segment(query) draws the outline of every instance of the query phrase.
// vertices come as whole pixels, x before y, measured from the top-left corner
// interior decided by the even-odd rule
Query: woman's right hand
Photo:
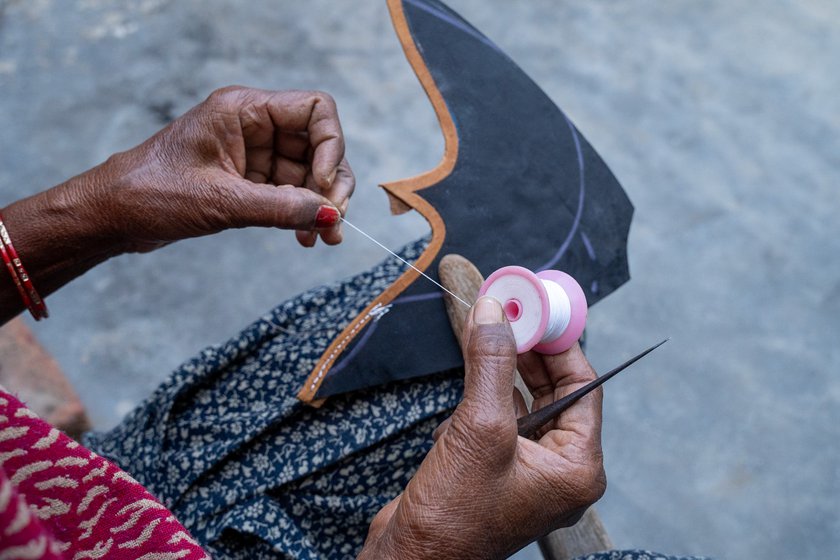
[[[209,98],[133,149],[115,155],[99,166],[46,191],[11,204],[2,210],[3,221],[28,273],[42,298],[109,257],[126,252],[145,252],[184,238],[203,236],[231,228],[262,226],[297,230],[296,237],[303,246],[313,246],[318,236],[331,246],[341,242],[340,217],[345,213],[356,182],[344,155],[344,139],[334,100],[326,93],[297,91],[275,92],[231,86],[212,93]],[[24,308],[10,276],[0,269],[0,325]]]
[[[356,183],[344,155],[344,138],[334,101],[327,93],[299,91],[268,91],[236,87],[222,88],[138,147],[110,158],[100,169],[96,196],[101,202],[102,229],[111,232],[127,251],[145,251],[180,239],[215,233],[225,229],[258,226],[297,230],[298,241],[305,246],[313,246],[319,234],[328,245],[342,241],[339,219],[345,212]]]

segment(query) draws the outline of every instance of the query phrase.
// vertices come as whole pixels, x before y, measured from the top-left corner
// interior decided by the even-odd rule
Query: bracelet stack
[[[46,319],[49,315],[48,310],[44,301],[37,292],[12,243],[9,234],[0,215],[0,254],[24,304],[36,320]]]

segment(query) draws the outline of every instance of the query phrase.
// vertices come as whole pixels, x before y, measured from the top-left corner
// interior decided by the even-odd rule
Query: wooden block
[[[23,401],[41,418],[60,429],[75,439],[79,438],[83,432],[90,429],[90,423],[83,405],[57,363],[36,339],[34,335],[21,318],[17,318],[0,327],[0,385]]]
[[[568,560],[593,553],[612,549],[613,545],[599,516],[594,507],[590,507],[576,524],[571,527],[558,529],[539,539],[538,544],[546,560]]]

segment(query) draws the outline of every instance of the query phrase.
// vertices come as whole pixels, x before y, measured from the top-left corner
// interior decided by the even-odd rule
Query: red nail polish
[[[340,219],[340,213],[335,207],[324,205],[319,208],[316,216],[315,223],[315,228],[327,228],[336,225]]]

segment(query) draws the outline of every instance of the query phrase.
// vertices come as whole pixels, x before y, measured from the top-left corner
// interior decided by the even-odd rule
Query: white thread
[[[309,391],[315,391],[324,375],[335,359],[344,347],[367,322],[371,320],[375,322],[382,318],[390,309],[392,305],[383,306],[379,303],[367,313],[335,347],[331,353],[327,356],[309,386]],[[345,219],[341,216],[340,220],[376,244],[403,263],[440,288],[468,308],[472,306],[437,282],[412,264],[404,259],[367,233]]]
[[[447,293],[468,308],[472,307],[471,305],[446,288],[409,262],[404,259],[374,238],[342,217],[341,221],[345,223],[378,245],[393,256],[414,270]]]
[[[335,348],[325,360],[315,378],[310,385],[310,390],[314,391],[329,366],[331,366],[334,359],[341,351],[343,347],[364,325],[369,319],[379,317],[379,310],[381,303],[373,307],[352,330],[348,333],[346,337],[339,342]]]
[[[569,324],[571,317],[571,304],[568,296],[563,288],[558,284],[549,280],[541,279],[542,283],[546,289],[548,296],[549,310],[549,316],[545,331],[540,341],[542,343],[547,343],[557,339],[561,336]]]
[[[379,306],[382,304],[378,304],[375,308],[371,310],[371,315],[375,315],[373,321],[377,322],[381,319],[391,310],[392,304],[385,306]]]
[[[560,338],[571,323],[571,301],[563,286],[551,280],[540,278],[529,271],[525,272],[520,267],[510,267],[518,270],[505,271],[501,269],[492,275],[492,280],[483,287],[484,295],[495,298],[502,306],[509,321],[520,352],[531,349],[534,345],[550,343]],[[541,284],[544,290],[539,289]]]

